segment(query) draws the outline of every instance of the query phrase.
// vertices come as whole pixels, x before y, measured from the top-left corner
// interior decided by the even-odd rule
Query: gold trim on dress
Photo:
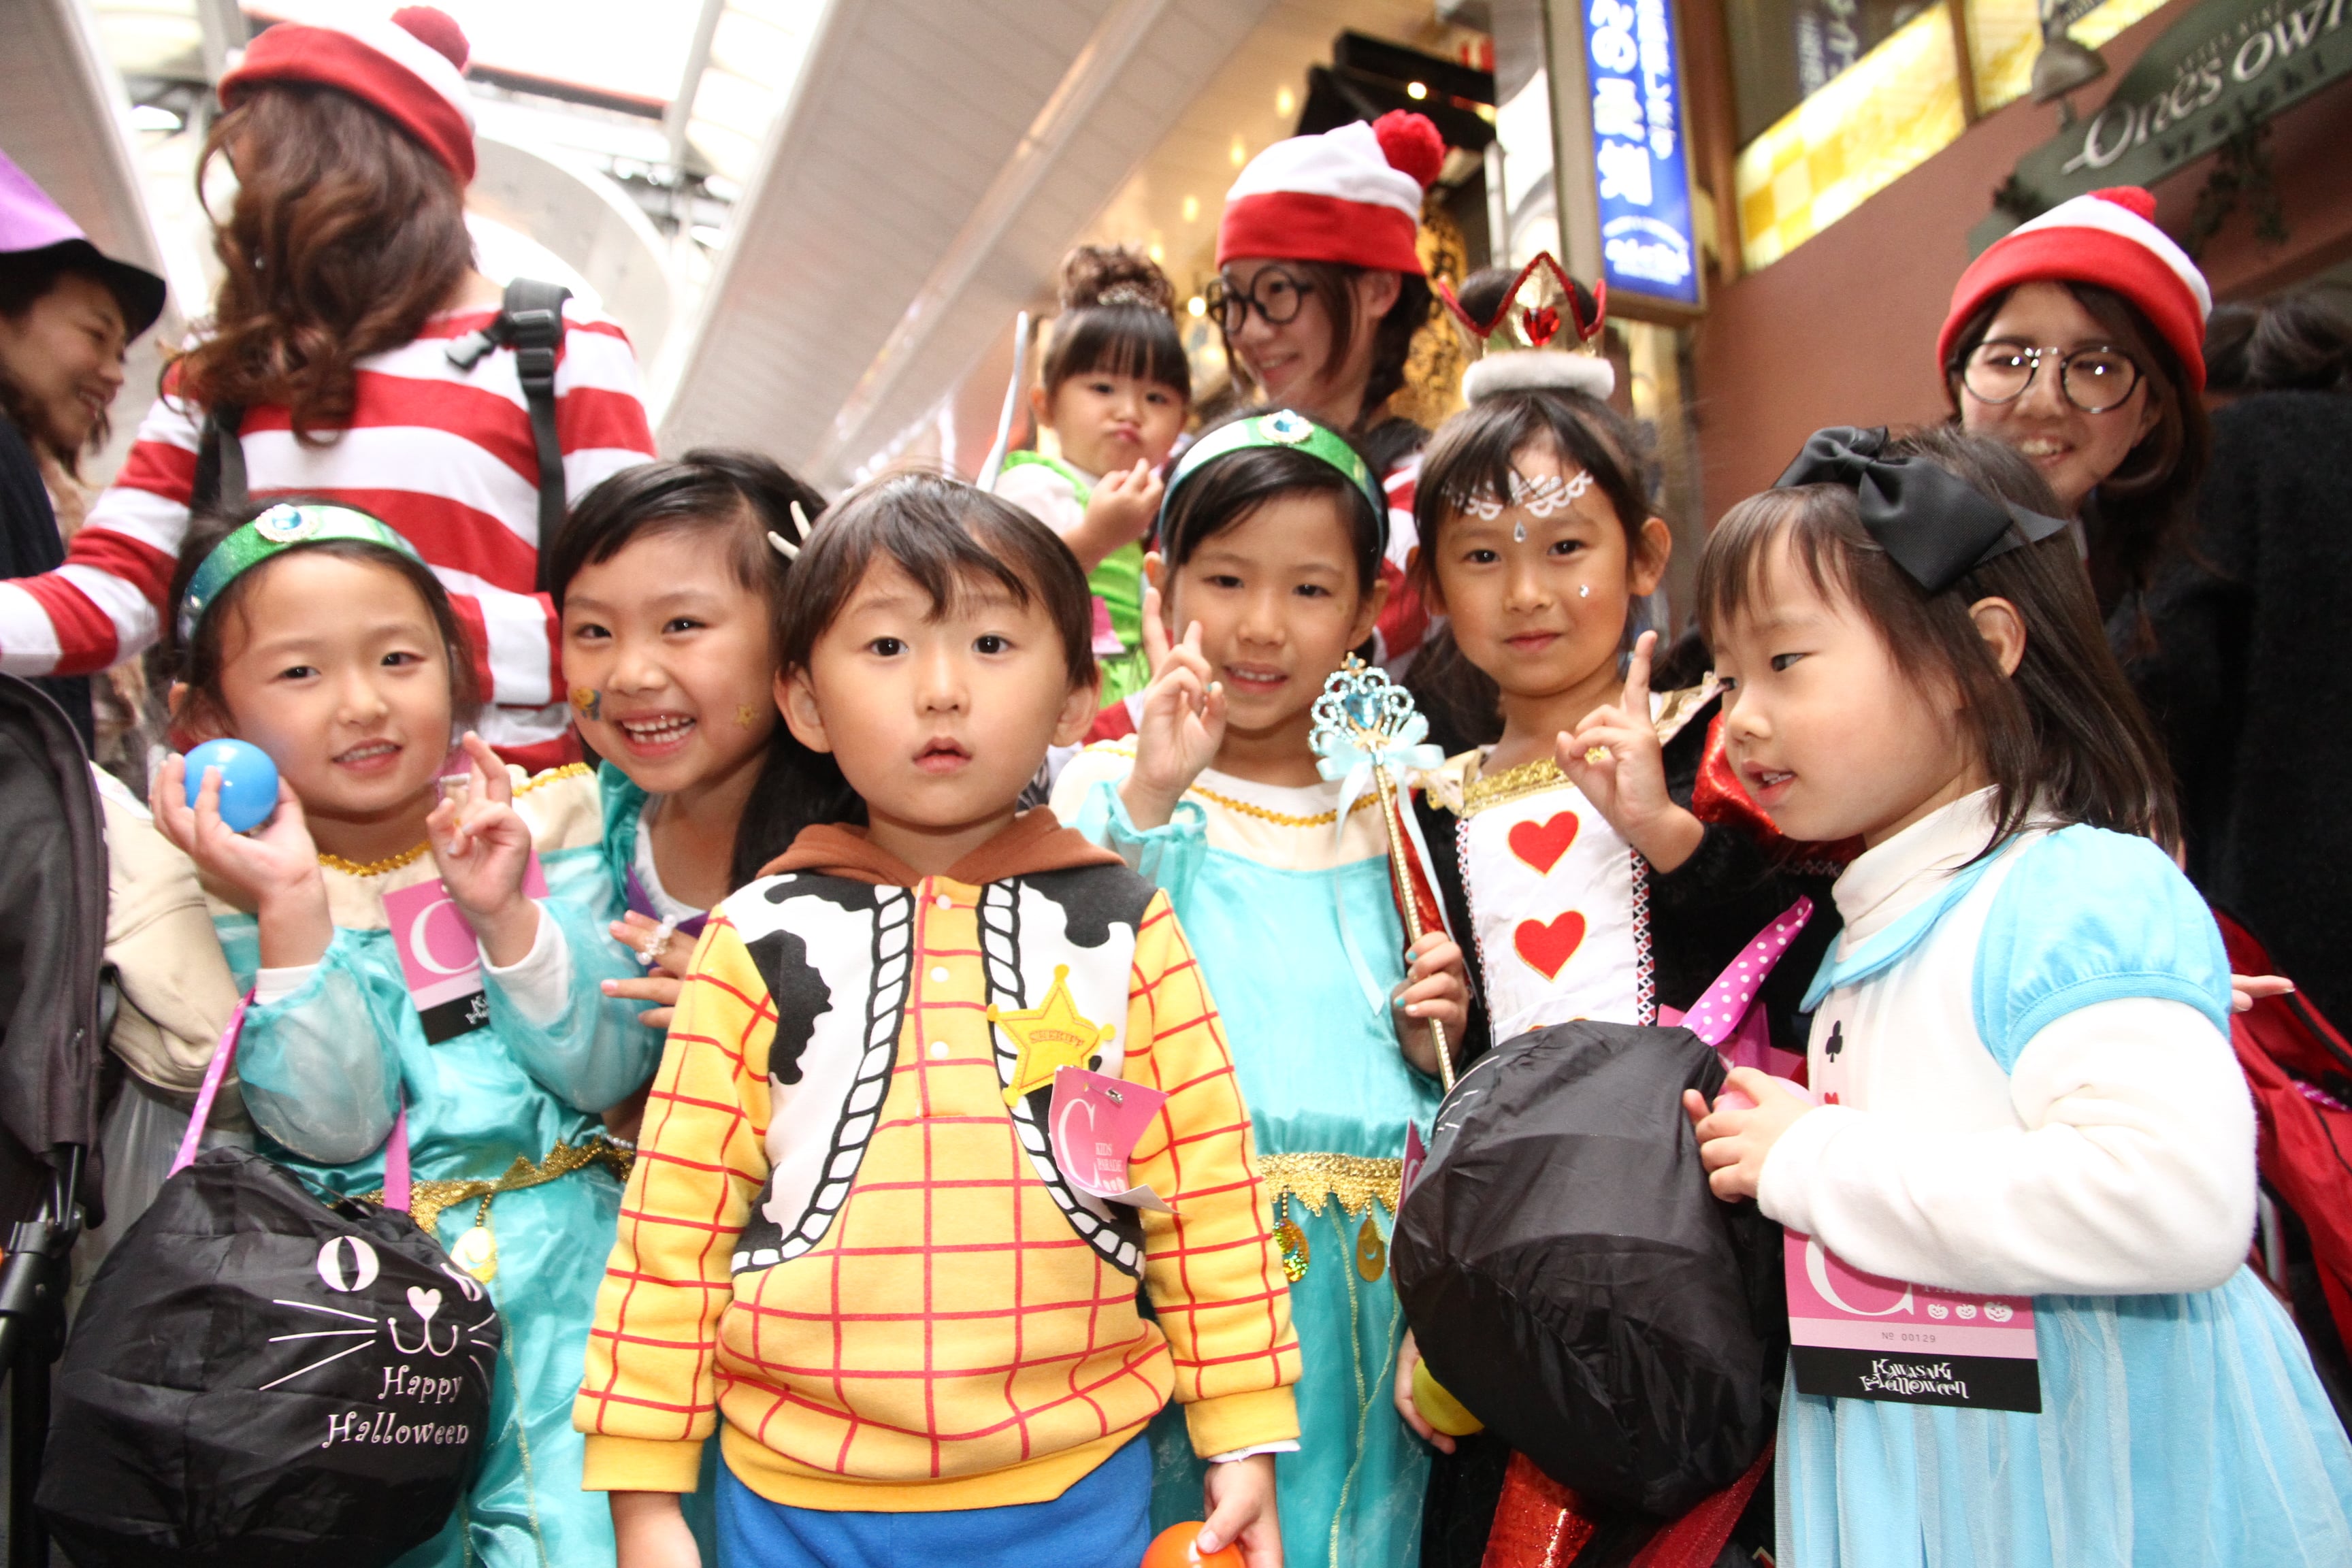
[[[548,770],[514,786],[513,793],[518,796],[538,788],[571,778],[588,775],[593,772],[585,763],[573,763]]]
[[[438,1239],[437,1220],[440,1213],[456,1205],[547,1184],[593,1163],[603,1163],[625,1182],[635,1154],[600,1136],[593,1136],[579,1146],[559,1142],[546,1158],[535,1164],[520,1155],[498,1180],[415,1180],[411,1183],[409,1213],[415,1225]],[[359,1195],[363,1202],[383,1204],[384,1192],[382,1188]]]
[[[321,852],[316,858],[320,867],[361,878],[382,876],[412,865],[430,852],[429,840],[391,857],[370,862],[355,862],[333,854]]]
[[[1184,795],[1198,796],[1235,813],[1266,821],[1279,826],[1303,828],[1332,826],[1339,819],[1336,808],[1310,816],[1282,813],[1195,784],[1187,786]],[[1368,793],[1350,804],[1349,816],[1378,805],[1377,794]],[[1131,749],[1104,745],[1100,750],[1109,754],[1121,756],[1132,761],[1136,753]]]
[[[1401,1200],[1402,1161],[1322,1152],[1261,1154],[1256,1162],[1270,1204],[1287,1197],[1302,1203],[1313,1215],[1322,1215],[1328,1202],[1336,1201],[1349,1218],[1363,1215],[1375,1200],[1394,1215]]]

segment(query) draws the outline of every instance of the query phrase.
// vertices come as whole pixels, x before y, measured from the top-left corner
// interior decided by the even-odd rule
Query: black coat
[[[66,551],[35,454],[11,421],[0,417],[0,578],[27,577],[50,571],[63,563]],[[95,744],[89,677],[42,677],[31,682],[60,705],[87,750]]]
[[[2248,926],[2309,999],[2340,1026],[2352,1016],[2352,816],[2337,795],[2352,778],[2352,654],[2345,641],[2352,625],[2352,395],[2288,392],[2250,395],[2215,412],[2213,459],[2200,499],[2198,532],[2188,556],[2160,575],[2147,602],[2155,651],[2131,660],[2127,670],[2163,737],[2179,784],[2190,876],[2206,896]]]

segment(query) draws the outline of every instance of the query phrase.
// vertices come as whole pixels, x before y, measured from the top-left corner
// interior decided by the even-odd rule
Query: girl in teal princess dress
[[[660,1042],[597,985],[634,967],[604,926],[621,910],[601,861],[594,782],[576,765],[524,781],[467,734],[466,788],[440,800],[453,733],[472,706],[473,664],[444,590],[405,540],[377,520],[337,504],[278,503],[240,526],[197,531],[178,571],[180,679],[172,692],[175,737],[247,740],[271,756],[281,784],[275,816],[247,836],[224,824],[210,771],[192,808],[180,757],[158,771],[152,827],[193,858],[229,970],[251,996],[235,1063],[260,1150],[322,1187],[354,1196],[382,1194],[386,1141],[404,1110],[415,1218],[486,1286],[505,1326],[488,1445],[473,1489],[436,1538],[403,1557],[400,1566],[610,1562],[614,1541],[604,1503],[580,1491],[583,1446],[570,1421],[604,1257],[614,1230],[625,1156],[604,1140],[596,1114],[646,1079]]]
[[[1171,476],[1147,577],[1156,599],[1144,621],[1160,664],[1131,740],[1098,743],[1072,761],[1055,787],[1056,812],[1161,884],[1192,939],[1243,1083],[1304,1356],[1298,1448],[1276,1459],[1277,1494],[1286,1563],[1341,1568],[1397,1568],[1417,1562],[1426,1457],[1387,1396],[1404,1324],[1385,1267],[1409,1124],[1427,1125],[1440,1097],[1433,1023],[1461,1037],[1468,998],[1460,948],[1436,931],[1410,947],[1391,895],[1386,835],[1374,797],[1342,805],[1340,784],[1322,779],[1310,742],[1313,702],[1372,628],[1385,597],[1377,574],[1386,542],[1386,508],[1362,458],[1343,438],[1300,415],[1287,411],[1240,418],[1203,434]],[[1154,1525],[1199,1517],[1201,1474],[1179,1426],[1155,1430]]]

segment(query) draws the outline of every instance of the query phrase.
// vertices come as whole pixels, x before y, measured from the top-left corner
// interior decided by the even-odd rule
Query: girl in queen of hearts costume
[[[1725,686],[1727,752],[1755,801],[1792,837],[1864,842],[1833,889],[1843,931],[1811,986],[1811,1105],[1777,1079],[1741,1067],[1713,1110],[1687,1096],[1716,1193],[1758,1199],[1766,1214],[1864,1273],[1956,1290],[2032,1297],[2039,1413],[1801,1393],[1793,1376],[1780,1406],[1777,1556],[1807,1568],[2193,1567],[2352,1562],[2352,1455],[2291,1321],[2245,1265],[2256,1197],[2252,1109],[2227,1037],[2231,982],[2215,922],[2168,853],[2178,823],[2158,745],[2105,644],[2091,591],[2051,489],[2010,449],[1955,432],[1818,431],[1778,488],[1733,508],[1707,542],[1698,606]]]

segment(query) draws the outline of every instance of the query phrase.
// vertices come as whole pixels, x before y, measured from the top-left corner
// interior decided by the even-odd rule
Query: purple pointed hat
[[[165,300],[166,288],[163,279],[140,267],[107,257],[90,242],[81,227],[4,153],[0,153],[0,256],[56,250],[77,269],[100,279],[115,293],[123,311],[129,337],[136,338],[156,321]]]

